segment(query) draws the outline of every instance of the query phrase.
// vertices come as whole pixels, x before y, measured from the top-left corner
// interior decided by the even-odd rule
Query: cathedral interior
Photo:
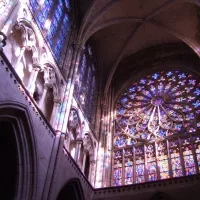
[[[196,200],[200,194],[200,43],[200,0],[39,0],[0,0],[0,156],[1,160],[0,171],[0,193],[4,200],[120,200]]]

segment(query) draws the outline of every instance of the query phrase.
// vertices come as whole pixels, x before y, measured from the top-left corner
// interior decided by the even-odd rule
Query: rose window
[[[119,99],[116,106],[116,110],[114,144],[115,149],[114,156],[114,185],[129,184],[180,176],[187,175],[186,168],[179,170],[179,174],[176,170],[169,172],[168,159],[171,156],[166,153],[171,151],[172,155],[177,156],[176,162],[177,166],[181,165],[182,160],[177,157],[184,157],[183,152],[179,147],[186,145],[183,141],[187,140],[190,145],[186,150],[190,151],[189,155],[196,150],[190,144],[192,137],[198,135],[198,131],[200,127],[200,84],[197,78],[192,74],[176,70],[169,71],[162,71],[157,73],[153,73],[132,83]],[[200,170],[195,168],[194,169],[195,161],[192,154],[191,158],[190,174],[195,174]],[[163,162],[163,166],[157,166],[159,162]],[[161,174],[160,170],[164,170],[165,174]],[[172,142],[175,146],[169,147]],[[159,141],[165,141],[161,145]],[[163,154],[160,154],[161,158],[159,158],[159,152]],[[171,158],[171,164],[172,162],[174,158]],[[185,140],[181,138],[185,136]],[[200,161],[200,157],[196,159]],[[144,172],[146,168],[148,172]]]

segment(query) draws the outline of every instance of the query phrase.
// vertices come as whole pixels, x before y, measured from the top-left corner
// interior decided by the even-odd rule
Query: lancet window
[[[88,120],[91,122],[92,120],[95,107],[96,95],[97,86],[96,79],[96,71],[94,58],[92,52],[91,46],[87,45],[84,51],[78,70],[75,82],[74,95],[77,100],[80,104]]]
[[[115,186],[152,181],[195,174],[199,173],[200,167],[200,90],[200,83],[198,79],[195,75],[179,70],[172,70],[170,71],[162,71],[151,74],[132,83],[119,99],[116,105],[115,131],[114,138],[113,185]]]
[[[54,54],[57,61],[60,57],[61,51],[63,49],[67,35],[69,31],[70,24],[71,6],[70,1],[68,0],[59,0],[55,2],[56,1],[50,0],[45,0],[40,9],[39,10],[39,6],[38,1],[34,0],[30,0],[30,8],[33,14],[34,13],[35,13],[38,8],[38,11],[35,17],[38,25],[42,31],[45,27],[47,29],[45,35],[45,37]]]

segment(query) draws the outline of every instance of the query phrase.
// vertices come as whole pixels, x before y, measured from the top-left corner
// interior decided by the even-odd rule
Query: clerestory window
[[[65,44],[65,41],[68,35],[70,28],[71,5],[71,2],[68,0],[60,0],[56,1],[50,0],[44,0],[44,1],[40,6],[39,1],[35,0],[31,0],[29,3],[31,11],[35,16],[36,21],[41,30],[44,31],[45,38],[51,48],[56,60],[58,61],[60,57],[61,53],[62,50]]]

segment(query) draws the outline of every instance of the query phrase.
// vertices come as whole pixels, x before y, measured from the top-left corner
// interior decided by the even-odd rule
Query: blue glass
[[[40,28],[43,29],[44,27],[44,25],[49,15],[51,9],[53,5],[53,1],[51,0],[45,0],[43,4],[41,9],[38,14],[36,20],[37,21]]]
[[[71,9],[70,1],[69,0],[65,0],[65,4],[68,9]]]
[[[30,8],[33,14],[35,12],[38,6],[38,2],[35,0],[31,0],[29,1],[30,3]]]

